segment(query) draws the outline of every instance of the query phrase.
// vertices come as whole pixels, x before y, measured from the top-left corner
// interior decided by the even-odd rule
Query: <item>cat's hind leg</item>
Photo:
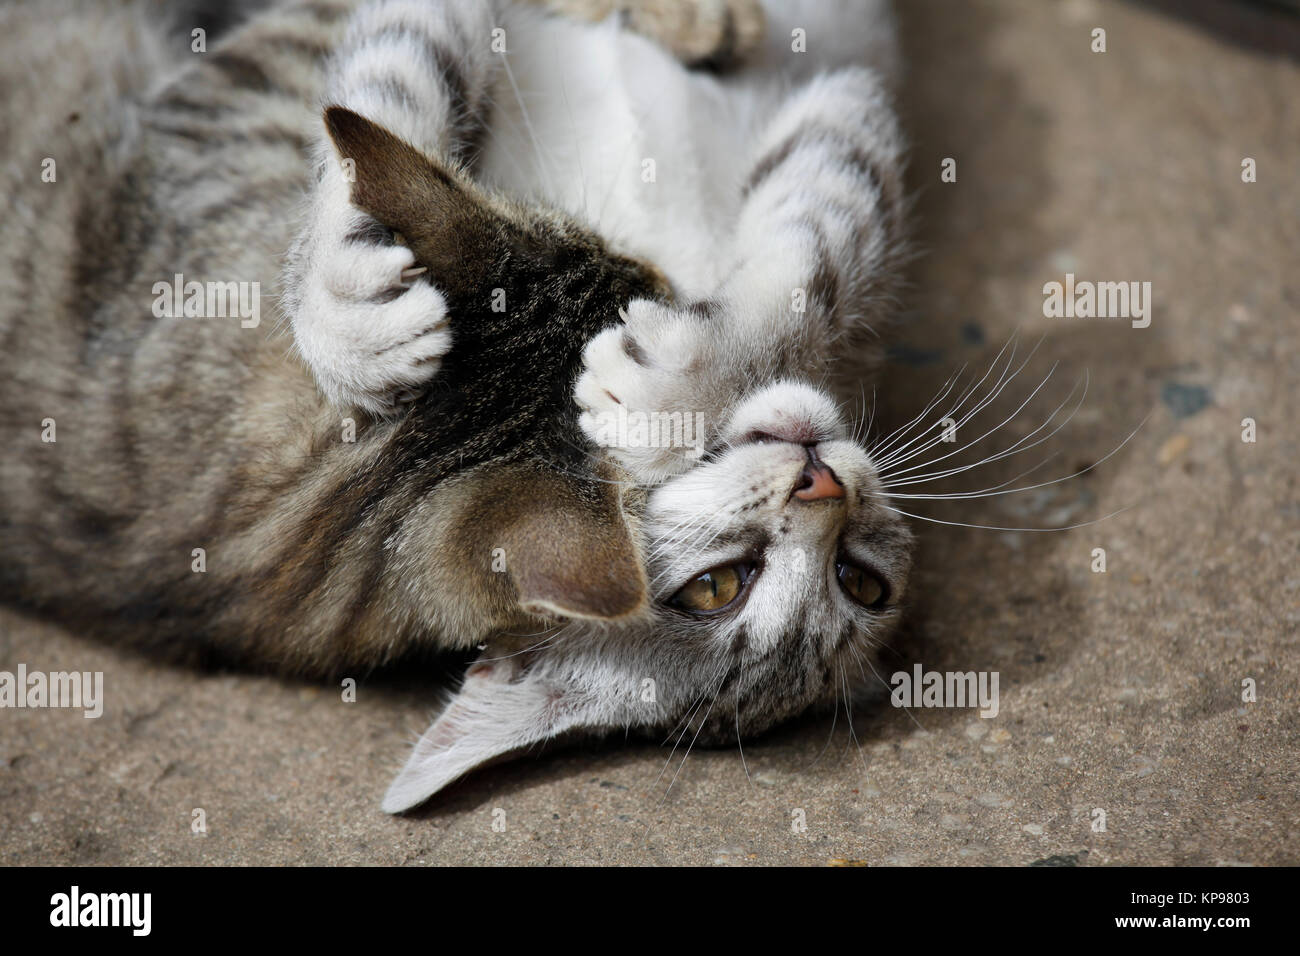
[[[731,68],[747,60],[763,41],[765,30],[764,8],[760,0],[530,0],[552,12],[595,22],[610,16],[619,16],[628,29],[660,44],[687,66],[722,70]]]

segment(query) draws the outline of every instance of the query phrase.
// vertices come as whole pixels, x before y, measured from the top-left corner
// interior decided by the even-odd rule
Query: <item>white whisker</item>
[[[906,512],[884,504],[887,509],[903,516],[937,524],[975,529],[1008,532],[1056,532],[1072,530],[1097,524],[1130,510],[1136,506],[1128,506],[1096,519],[1089,521],[1061,527],[1042,528],[1008,527],[991,526],[943,520]]]
[[[1077,383],[1070,393],[1038,427],[1002,451],[994,453],[973,464],[958,465],[952,468],[919,476],[912,475],[902,480],[890,481],[883,483],[885,487],[893,488],[922,483],[962,473],[1027,451],[1049,440],[1070,422],[1078,411],[1086,397],[1088,380],[1085,372],[1085,385],[1083,393],[1075,407],[1062,423],[1042,438],[1021,448],[1020,446],[1034,437],[1039,431],[1048,426],[1073,395],[1078,388]],[[934,459],[918,467],[926,467],[943,459]],[[1028,474],[1055,455],[1029,470]]]
[[[972,441],[945,455],[902,469],[898,467],[912,459],[924,454],[942,442],[942,434],[927,445],[900,458],[892,460],[882,468],[882,473],[887,473],[891,478],[931,466],[935,463],[955,456],[973,447],[1015,419],[1033,399],[1041,389],[1045,387],[1059,365],[1059,362],[1054,364],[1043,380],[1008,417]],[[1000,395],[1015,377],[1024,368],[1023,364],[1013,376],[998,388],[997,392],[981,402],[978,406],[956,423],[956,428],[961,428]]]

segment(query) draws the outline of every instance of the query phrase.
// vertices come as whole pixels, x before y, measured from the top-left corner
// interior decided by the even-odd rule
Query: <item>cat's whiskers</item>
[[[486,91],[482,94],[485,103],[489,104],[490,114],[502,121],[509,121],[514,128],[514,121],[505,110],[501,109],[498,99]],[[521,160],[511,151],[502,148],[497,151],[506,156],[511,162],[516,173],[516,182],[524,179],[524,168]],[[491,124],[487,124],[482,131],[498,146],[503,141]]]
[[[840,674],[844,680],[844,693],[849,702],[849,736],[853,741],[853,745],[858,748],[858,760],[862,762],[862,773],[867,773],[868,768],[866,751],[862,749],[862,741],[858,739],[858,728],[853,726],[853,698],[852,694],[853,682],[849,678],[849,670],[841,661],[840,666]]]
[[[707,688],[699,694],[674,725],[669,729],[659,746],[666,745],[671,738],[681,730],[673,749],[674,753],[689,726],[689,720],[708,694]],[[656,785],[667,769],[668,761],[655,781]],[[674,754],[670,751],[669,761]]]
[[[708,708],[701,719],[693,737],[684,754],[660,802],[660,808],[665,803],[676,781],[689,757],[694,745],[707,722],[721,689],[722,683],[725,679],[727,671],[724,663],[713,689]],[[689,722],[682,733],[682,737],[689,728]],[[672,755],[668,758],[671,762]]]
[[[1048,383],[1059,366],[1057,361],[1051,368],[1042,381],[1009,416],[970,442],[940,457],[905,468],[899,467],[910,461],[923,455],[944,442],[944,435],[940,433],[923,446],[897,459],[892,459],[880,468],[881,473],[890,477],[907,474],[916,470],[929,467],[936,463],[953,457],[969,449],[995,433],[1015,419]],[[980,403],[955,424],[954,428],[961,429],[1006,389],[1010,379],[996,393]]]
[[[478,657],[474,663],[489,663],[502,661],[537,651],[552,646],[564,632],[572,627],[574,622],[569,621],[561,625],[549,627],[546,630],[527,635],[511,634],[507,633],[506,636],[527,638],[543,634],[547,635],[543,640],[514,652],[496,657]]]
[[[918,423],[926,418],[948,395],[960,380],[968,365],[964,363],[940,389],[936,395],[917,416],[885,438],[874,443],[870,450],[872,457],[884,462],[902,451],[905,446],[894,447],[897,442]],[[1007,364],[999,376],[1000,382],[1014,360],[1018,335],[1017,329],[990,362],[988,369],[978,380],[973,380],[961,391],[950,415],[954,413],[964,405],[969,396],[979,390],[1000,363],[1010,347],[1012,353],[1007,359]],[[908,442],[908,446],[926,433],[922,433]]]
[[[1131,509],[1132,505],[1117,510],[1099,518],[1088,521],[1066,526],[1043,528],[993,526],[944,520],[906,512],[888,505],[883,505],[888,510],[902,516],[937,524],[983,530],[1006,532],[1062,532],[1090,526],[1110,519]]]
[[[678,524],[655,537],[647,554],[648,559],[658,558],[666,551],[677,548],[688,540],[693,540],[699,534],[712,529],[716,523],[720,530],[725,529],[726,523],[734,514],[734,508],[713,513],[689,514]]]
[[[1011,478],[987,489],[984,491],[995,491],[1012,485],[1040,469],[1060,456],[1060,452],[1053,452],[1041,461]],[[891,499],[937,497],[945,497],[941,495],[931,496],[916,494],[897,493],[887,490],[884,494],[876,493],[867,493],[877,497],[882,497]],[[994,455],[990,458],[954,472],[958,473],[973,469],[990,460],[994,460]],[[937,480],[947,474],[900,483],[904,485],[931,480]],[[956,493],[951,497],[965,497],[965,493]]]
[[[933,409],[950,393],[967,369],[969,363],[964,363],[938,390],[935,396],[918,415],[893,432],[876,441],[869,449],[873,456],[884,457],[896,443],[915,425],[926,418]],[[981,386],[1001,360],[1008,348],[1014,348],[1018,333],[1018,329],[1008,339],[990,362],[989,367],[981,378],[968,384],[959,397],[958,408],[963,403],[966,397]]]
[[[600,207],[595,217],[595,222],[600,223],[604,222],[604,215],[605,211],[618,183],[617,176],[610,176],[609,185]],[[629,152],[633,147],[635,137],[627,137],[623,150],[615,167],[616,171],[623,169]],[[644,117],[637,117],[634,121],[634,128],[639,129],[645,128],[645,122]]]
[[[1037,428],[1030,432],[1002,451],[992,454],[973,464],[959,465],[952,468],[917,476],[912,474],[904,478],[900,477],[919,468],[928,467],[941,459],[932,459],[931,461],[895,474],[900,480],[886,480],[882,485],[887,488],[900,487],[933,480],[961,473],[983,465],[1010,457],[1033,448],[1049,440],[1070,422],[1081,407],[1086,397],[1089,379],[1085,370],[1084,389],[1079,400],[1064,421],[1042,438],[1027,445],[1020,446],[1031,439],[1051,423],[1074,394],[1078,387],[1077,383],[1070,393]]]
[[[868,446],[867,450],[874,460],[883,459],[891,447],[918,423],[925,419],[931,412],[949,393],[964,372],[967,366],[963,365],[953,374],[924,408],[913,418],[887,435],[878,438]]]
[[[928,482],[961,474],[994,462],[1013,457],[1048,441],[1064,428],[1070,422],[1081,407],[1086,394],[1086,383],[1083,395],[1067,417],[1047,434],[1035,441],[1029,442],[1032,438],[1049,425],[1073,395],[1074,391],[1036,428],[1006,448],[988,455],[977,462],[964,464],[920,475],[909,475],[882,482],[882,486],[894,497],[909,497],[905,494],[895,493],[892,489]],[[1040,468],[1059,454],[1054,453],[1036,465],[1010,480],[984,490],[993,491],[1015,482]],[[918,467],[928,467],[941,459],[935,459]]]
[[[1091,378],[1086,369],[1081,381],[1076,381],[1070,392],[1037,427],[1007,447],[984,457],[976,462],[933,471],[924,471],[975,446],[1014,421],[1049,381],[1059,364],[1055,362],[1045,377],[1010,415],[972,441],[951,452],[905,468],[898,467],[939,445],[943,438],[932,439],[925,445],[899,458],[900,448],[879,467],[883,492],[868,492],[873,497],[888,500],[908,499],[923,500],[969,500],[1006,495],[1048,487],[1080,476],[1098,467],[1125,447],[1149,419],[1149,414],[1117,445],[1098,460],[1068,475],[1028,485],[1010,487],[1059,456],[1054,453],[1029,469],[1006,481],[975,491],[936,493],[905,493],[895,489],[931,482],[967,472],[991,463],[1009,458],[1047,442],[1071,422],[1085,402]],[[912,513],[886,504],[888,510],[907,517],[944,525],[1013,532],[1046,531],[1064,531],[1091,525],[1115,516],[1129,508],[1120,509],[1104,517],[1072,525],[1047,528],[1005,527],[942,520]],[[990,393],[965,415],[959,425],[967,422],[1001,393],[1028,363],[1028,358],[1009,378],[1001,378]],[[1051,426],[1077,392],[1080,396],[1066,417],[1040,437],[1035,438]]]
[[[998,491],[1007,484],[1016,481],[1050,461],[1055,455],[1051,456],[1033,468],[1008,482],[977,492],[946,493],[940,494],[891,494],[874,496],[895,499],[964,500],[998,496],[1037,489],[1069,480],[1091,471],[1119,452],[1137,433],[1150,417],[1150,413],[1122,442],[1100,459],[1078,470],[1072,474],[1031,485]]]
[[[548,194],[554,196],[555,192],[551,171],[544,159],[541,146],[519,88],[516,82],[508,57],[502,57],[502,65],[519,107],[526,128],[535,151],[538,165],[538,171],[546,180]]]
[[[858,665],[864,681],[866,681],[866,675],[862,668],[862,664],[865,663],[881,686],[888,692],[892,690],[892,686],[884,679],[876,669],[870,656],[862,656],[850,641],[848,647]],[[903,704],[903,709],[915,725],[922,730],[926,730],[910,708]]]
[[[755,788],[752,777],[749,772],[743,749],[743,744],[739,718],[739,696],[737,695],[734,701],[735,722],[737,743],[743,770],[752,792]]]
[[[702,516],[687,528],[669,538],[658,538],[647,554],[647,562],[653,562],[665,554],[676,552],[689,543],[693,551],[701,552],[716,539],[718,535],[727,530],[727,521],[734,515],[735,511],[725,511],[717,514]],[[698,540],[704,533],[709,535],[706,541]],[[664,575],[672,572],[665,570]]]
[[[841,659],[837,664],[841,684],[844,692],[846,712],[846,720],[851,742],[856,748],[864,773],[869,769],[861,744],[858,740],[853,722],[852,707],[852,695],[846,669]]]
[[[854,416],[854,427],[852,433],[852,439],[853,443],[860,446],[864,444],[867,436],[870,435],[875,413],[876,401],[876,390],[873,385],[873,397],[869,419],[865,397],[865,383],[860,383],[861,412]]]
[[[829,729],[827,738],[821,749],[810,763],[801,768],[800,772],[807,772],[817,765],[829,747],[833,739],[835,729],[838,721],[839,699],[839,688],[835,687],[835,701],[832,710],[832,721]]]
[[[1039,342],[1016,370],[1008,378],[1007,373],[1016,356],[1014,350],[993,388],[958,420],[956,416],[973,390],[968,390],[949,413],[906,444],[889,455],[879,465],[880,471],[893,471],[900,465],[924,453],[943,440],[945,428],[931,438],[928,433],[943,426],[944,420],[953,420],[955,429],[961,429],[1000,396],[1027,366],[1044,339],[1040,338]],[[1038,389],[1043,387],[1059,363],[1055,363]],[[920,448],[911,448],[918,441],[925,442]],[[1033,398],[1032,393],[1026,403]]]
[[[720,511],[714,516],[716,519],[713,524],[717,526],[711,535],[703,541],[695,541],[694,546],[695,550],[702,552],[708,549],[721,533],[729,529],[729,521],[739,511],[739,506],[733,506],[725,511]]]
[[[651,786],[657,786],[667,769],[686,734],[690,729],[690,723],[702,704],[706,697],[710,698],[709,707],[699,725],[681,761],[656,809],[661,808],[666,801],[676,780],[689,756],[694,744],[707,721],[727,673],[726,662],[722,661],[719,670],[720,672],[713,684],[712,695],[706,687],[694,705],[669,733],[668,738],[681,725],[682,729],[663,767]],[[646,835],[651,826],[647,824]]]
[[[565,75],[559,61],[560,53],[559,45],[555,45],[554,49],[555,57],[555,75],[559,76],[561,81],[561,94],[568,118],[574,144],[574,154],[579,170],[579,181],[581,189],[581,197],[580,204],[583,211],[588,211],[588,195],[587,191],[588,179],[582,159],[582,138],[579,133],[568,95],[568,87],[565,81]]]

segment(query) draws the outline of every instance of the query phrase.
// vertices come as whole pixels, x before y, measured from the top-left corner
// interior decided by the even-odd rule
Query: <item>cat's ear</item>
[[[500,257],[503,243],[510,241],[515,231],[506,217],[502,216],[466,178],[454,169],[419,150],[380,125],[342,106],[329,106],[323,115],[326,129],[346,172],[352,203],[389,228],[401,234],[412,249],[419,264],[428,267],[433,284],[446,291],[470,294],[476,290],[483,264]]]
[[[502,562],[500,569],[513,587],[515,603],[527,613],[570,619],[615,620],[639,613],[647,606],[648,584],[620,499],[620,484],[598,467],[585,482],[532,463],[496,469],[494,474],[475,478],[472,507],[465,517],[462,535],[471,553],[488,541]]]
[[[482,657],[470,667],[459,691],[418,742],[383,799],[382,810],[394,814],[414,807],[471,770],[572,729],[612,723],[608,716],[600,714],[596,697],[557,684],[554,678],[526,668],[520,657],[505,655],[489,660]]]
[[[566,618],[613,620],[637,613],[646,604],[647,584],[631,536],[616,504],[587,503],[574,499],[556,501],[554,496],[544,507],[527,510],[502,532],[509,573],[516,588],[520,607],[526,612]]]
[[[598,464],[586,481],[533,463],[498,467],[467,479],[474,489],[465,500],[454,537],[465,544],[465,565],[488,544],[501,550],[505,575],[514,591],[511,599],[526,611],[549,616],[595,620],[621,619],[645,609],[649,589],[622,506],[620,476],[608,463]],[[576,683],[574,665],[547,667],[546,655],[557,651],[554,646],[526,651],[491,646],[468,670],[461,688],[417,744],[383,800],[383,810],[394,813],[409,809],[472,769],[572,730],[628,726],[616,698],[591,693]],[[606,687],[608,681],[588,681]]]

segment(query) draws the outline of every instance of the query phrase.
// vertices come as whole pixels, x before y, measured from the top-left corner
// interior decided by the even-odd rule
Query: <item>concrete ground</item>
[[[1022,458],[990,464],[947,489],[985,489],[1058,452],[1034,478],[1061,476],[1102,458],[1145,420],[1132,439],[1091,473],[1022,495],[908,503],[940,519],[1000,527],[1077,523],[1127,508],[1121,515],[1070,532],[1034,534],[924,525],[908,625],[880,669],[997,670],[1002,709],[992,720],[967,711],[878,707],[846,719],[809,719],[737,750],[695,751],[680,770],[665,747],[595,743],[478,773],[406,819],[382,815],[378,800],[433,703],[417,681],[369,680],[351,705],[335,689],[240,674],[202,674],[158,665],[10,612],[0,614],[0,668],[104,670],[108,708],[99,721],[58,710],[0,711],[0,863],[430,864],[434,863],[805,864],[1294,864],[1300,862],[1300,562],[1296,383],[1300,381],[1300,67],[1293,61],[1225,42],[1139,6],[1093,0],[906,0],[903,12],[912,73],[907,102],[923,253],[876,424],[905,422],[963,362],[982,373],[1014,330],[1039,351],[1011,390],[1022,398],[1060,360],[1053,380],[1002,435],[1018,439],[1088,370],[1087,401],[1061,435]],[[1151,281],[1152,323],[1043,317],[1042,286],[1071,272],[1081,279]],[[1107,29],[1107,53],[1089,51],[1092,27]],[[943,158],[957,159],[957,182],[939,181]],[[1258,182],[1242,183],[1242,158],[1256,160]],[[207,834],[191,833],[193,809],[204,809]],[[1106,549],[1106,573],[1092,572],[1093,548]],[[1257,442],[1240,440],[1245,417],[1257,422]],[[1245,678],[1256,683],[1256,702],[1241,701]]]

